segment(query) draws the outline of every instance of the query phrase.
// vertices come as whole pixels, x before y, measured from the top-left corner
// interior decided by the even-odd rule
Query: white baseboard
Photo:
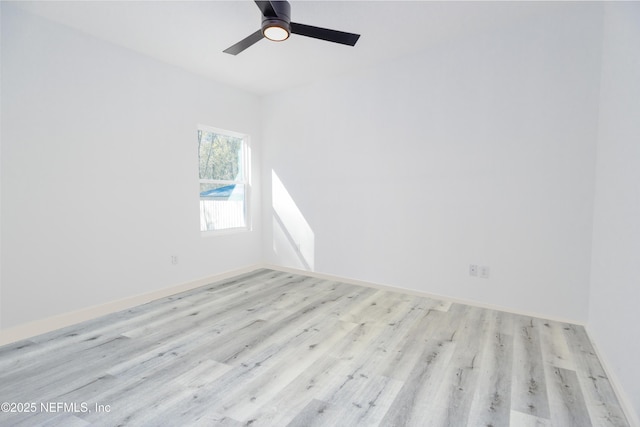
[[[609,381],[612,386],[624,413],[631,427],[640,427],[640,417],[624,390],[617,376],[613,370],[609,369],[610,364],[605,354],[601,352],[592,335],[588,324],[585,328],[588,338],[592,345]]]
[[[71,312],[54,316],[5,329],[0,331],[0,346],[25,339],[105,315],[113,313],[208,284],[259,269],[264,268],[296,274],[306,275],[323,279],[339,281],[356,285],[404,293],[496,310],[522,315],[568,323],[584,325],[583,323],[565,319],[556,318],[537,313],[519,311],[504,307],[480,303],[476,301],[460,299],[404,288],[304,270],[269,264],[257,264],[226,272],[216,275],[165,288],[145,294],[137,295]]]
[[[456,303],[505,312],[513,314],[543,319],[559,322],[585,326],[584,322],[539,313],[515,310],[511,308],[507,307],[483,303],[473,300],[469,300],[440,295],[412,289],[370,282],[322,273],[268,264],[264,264],[262,268],[266,268],[295,274],[299,274],[328,280],[339,281],[360,286],[368,287],[396,292],[400,292],[411,295],[436,299]]]
[[[50,317],[9,328],[0,331],[0,345],[3,345],[26,339],[95,318],[127,309],[182,292],[259,269],[261,265],[254,265],[230,271],[165,288],[159,290],[93,306],[83,309]]]

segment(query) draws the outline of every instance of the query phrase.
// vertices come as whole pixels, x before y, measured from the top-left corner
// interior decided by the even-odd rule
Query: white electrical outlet
[[[178,256],[176,255],[172,255],[171,257],[171,261],[172,265],[177,265],[178,263]]]
[[[479,269],[479,276],[482,278],[489,278],[490,276],[490,267],[488,266],[480,266]]]
[[[473,264],[469,265],[469,275],[472,276],[477,276],[478,274],[478,266]]]

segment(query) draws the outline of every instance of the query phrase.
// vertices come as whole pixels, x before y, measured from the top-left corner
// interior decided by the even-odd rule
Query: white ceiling
[[[518,20],[559,7],[561,3],[535,2],[478,2],[383,1],[292,1],[292,21],[317,26],[362,34],[355,48],[294,35],[289,40],[279,43],[263,40],[236,56],[226,54],[221,51],[260,28],[261,12],[252,0],[229,1],[61,1],[17,2],[20,8],[105,40],[224,83],[239,87],[256,94],[269,94],[423,50],[432,44],[473,31],[488,30],[495,26],[516,25]]]

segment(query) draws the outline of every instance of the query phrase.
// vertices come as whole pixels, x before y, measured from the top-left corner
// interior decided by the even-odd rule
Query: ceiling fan
[[[261,28],[241,41],[223,51],[229,54],[236,55],[254,44],[263,38],[266,38],[273,41],[284,41],[292,34],[296,34],[327,41],[352,46],[354,46],[361,35],[291,22],[291,8],[288,1],[262,1],[254,0],[263,15]]]

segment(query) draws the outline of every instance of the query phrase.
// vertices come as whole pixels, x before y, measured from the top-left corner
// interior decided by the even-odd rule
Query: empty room
[[[0,1],[0,245],[0,426],[640,426],[640,282],[637,275],[640,244],[640,2],[328,1],[15,1]]]

